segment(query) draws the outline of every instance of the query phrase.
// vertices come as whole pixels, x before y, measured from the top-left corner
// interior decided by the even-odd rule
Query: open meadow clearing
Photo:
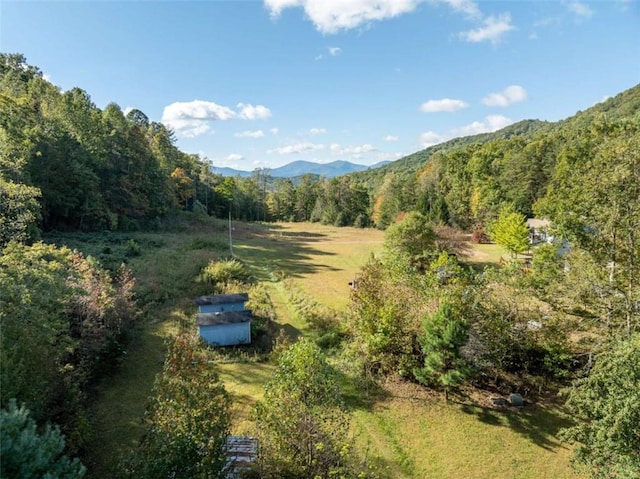
[[[531,405],[520,411],[500,411],[487,406],[480,396],[458,396],[449,404],[445,404],[441,396],[416,385],[393,380],[369,396],[349,384],[347,401],[352,417],[352,428],[358,453],[391,477],[408,478],[440,477],[457,478],[491,477],[500,478],[576,478],[569,465],[570,449],[559,442],[556,435],[560,427],[567,424],[559,409],[548,405]],[[219,224],[210,230],[199,231],[197,239],[187,233],[162,239],[162,235],[141,236],[136,240],[143,246],[140,256],[130,262],[146,295],[155,294],[163,306],[133,342],[120,372],[100,386],[94,408],[94,438],[89,456],[91,477],[106,477],[118,469],[116,456],[135,445],[141,433],[142,415],[156,374],[161,370],[164,341],[181,327],[195,328],[191,319],[195,311],[191,295],[198,293],[198,287],[182,284],[209,260],[227,255],[224,229]],[[277,322],[292,337],[309,333],[308,325],[298,319],[288,297],[286,278],[319,303],[343,313],[349,304],[349,283],[371,255],[380,252],[384,235],[381,231],[331,227],[314,224],[236,224],[233,231],[234,255],[251,267],[254,274],[267,288],[274,306]],[[252,432],[251,409],[262,396],[264,383],[270,379],[274,368],[270,362],[232,359],[219,363],[219,372],[233,401],[233,433]],[[162,295],[170,294],[165,283],[169,278],[178,294],[174,297],[160,301]]]

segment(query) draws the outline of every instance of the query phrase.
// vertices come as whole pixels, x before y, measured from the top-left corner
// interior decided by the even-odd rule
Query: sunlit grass
[[[373,253],[380,253],[385,232],[374,229],[340,228],[312,223],[279,223],[264,236],[237,240],[235,252],[241,259],[250,264],[258,271],[277,271],[295,279],[301,288],[318,302],[336,310],[345,310],[349,301],[349,284],[354,278]]]
[[[438,477],[456,479],[478,478],[482,477],[532,479],[553,478],[564,479],[577,478],[569,466],[570,450],[559,442],[555,435],[560,427],[568,422],[557,409],[538,407],[522,411],[515,410],[499,411],[464,400],[447,404],[440,397],[429,395],[410,385],[401,386],[395,385],[387,391],[391,396],[377,401],[371,409],[356,410],[353,415],[353,428],[357,435],[358,450],[372,462],[388,469],[392,478],[415,478]]]
[[[275,366],[269,363],[223,363],[218,365],[218,371],[227,391],[230,395],[232,403],[232,416],[233,420],[232,429],[233,434],[253,434],[253,424],[251,420],[251,412],[256,402],[262,398],[264,392],[263,386],[272,376]]]

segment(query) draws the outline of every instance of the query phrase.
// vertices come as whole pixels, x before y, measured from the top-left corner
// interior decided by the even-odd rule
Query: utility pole
[[[233,252],[232,237],[232,232],[231,213],[231,207],[230,205],[229,214],[229,222],[228,226],[229,234],[229,244],[230,254],[232,258],[234,256]]]

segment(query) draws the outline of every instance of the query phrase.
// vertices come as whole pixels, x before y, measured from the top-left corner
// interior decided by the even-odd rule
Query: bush
[[[125,255],[128,257],[133,257],[142,255],[141,254],[141,248],[139,244],[133,239],[129,239],[127,243],[127,247]]]
[[[234,258],[220,261],[212,261],[206,266],[198,277],[198,281],[207,284],[214,286],[217,290],[221,290],[224,285],[235,281],[236,282],[246,283],[250,282],[251,276],[247,267],[242,263]]]
[[[146,419],[147,429],[139,446],[132,451],[132,456],[125,466],[125,477],[144,479],[164,477],[189,478],[206,478],[222,477],[226,461],[224,449],[225,440],[230,430],[230,399],[217,373],[208,349],[188,335],[179,335],[169,346],[162,374],[157,376],[154,387],[154,395],[147,410]]]
[[[369,226],[370,224],[369,218],[366,215],[362,214],[358,214],[354,221],[354,227],[359,228],[365,228]]]

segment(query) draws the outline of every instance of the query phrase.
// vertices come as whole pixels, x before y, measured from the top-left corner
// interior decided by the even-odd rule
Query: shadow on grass
[[[308,241],[311,240],[318,240],[327,237],[328,235],[320,233],[306,232],[296,232],[287,231],[283,232],[278,232],[276,236],[282,236],[282,237],[303,239]],[[270,228],[274,230],[283,229],[277,226]]]
[[[342,371],[336,369],[335,373],[342,388],[342,394],[345,405],[349,410],[357,410],[372,411],[375,404],[380,401],[383,401],[389,397],[388,392],[375,381],[364,381]]]
[[[293,342],[297,341],[302,335],[303,337],[303,332],[299,329],[295,327],[290,324],[284,324],[274,323],[275,333],[276,338],[282,330],[287,336]]]
[[[549,409],[544,407],[528,406],[521,410],[509,407],[501,409],[496,409],[476,404],[460,404],[460,411],[474,416],[481,422],[488,425],[506,427],[534,442],[538,446],[549,451],[555,450],[562,445],[557,438],[559,431],[564,428],[569,427],[572,423],[568,417],[562,414],[561,410],[555,408]]]
[[[291,277],[300,277],[322,271],[337,271],[337,268],[310,261],[311,257],[326,256],[335,256],[335,254],[312,246],[310,242],[321,242],[327,235],[322,233],[279,231],[284,228],[278,224],[264,225],[260,228],[251,229],[247,228],[242,236],[235,242],[235,252],[239,258],[252,266],[256,272],[266,268],[272,271],[281,271]]]
[[[92,434],[86,446],[82,460],[88,468],[87,479],[94,479],[118,476],[118,461],[113,457],[128,456],[130,449],[136,447],[144,431],[143,419],[148,400],[151,395],[156,375],[162,371],[166,347],[166,339],[156,325],[146,324],[133,336],[127,345],[128,353],[120,366],[99,381],[91,391],[89,397],[89,414]]]

